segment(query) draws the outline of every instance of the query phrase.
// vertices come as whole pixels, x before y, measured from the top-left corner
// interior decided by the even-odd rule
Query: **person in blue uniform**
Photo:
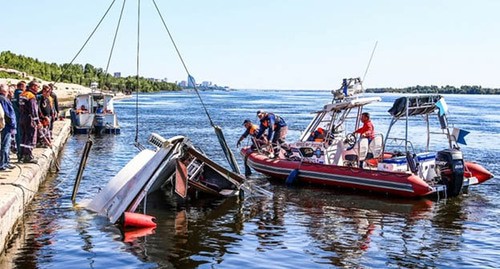
[[[9,90],[7,84],[0,84],[0,104],[4,112],[4,117],[5,125],[1,132],[0,155],[0,171],[2,171],[15,168],[16,167],[10,164],[10,152],[12,135],[16,133],[16,118],[15,114],[14,109],[11,102],[8,97],[8,92]]]
[[[281,148],[287,149],[285,142],[288,129],[286,122],[283,118],[278,115],[260,110],[256,112],[260,122],[259,131],[255,137],[259,140],[267,129],[267,137],[271,143],[274,153],[273,157],[277,158],[279,154]]]

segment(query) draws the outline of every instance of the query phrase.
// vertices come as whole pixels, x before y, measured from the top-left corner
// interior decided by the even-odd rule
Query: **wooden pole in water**
[[[93,143],[92,139],[88,139],[84,148],[83,154],[81,160],[77,175],[73,189],[71,199],[74,205],[76,197],[83,173],[83,172],[85,168],[89,153]]]

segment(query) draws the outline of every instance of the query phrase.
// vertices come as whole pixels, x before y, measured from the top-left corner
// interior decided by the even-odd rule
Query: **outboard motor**
[[[104,115],[96,114],[94,117],[94,125],[95,133],[99,135],[102,135],[105,131],[105,127],[106,127],[105,123],[105,119]]]
[[[463,156],[461,151],[456,149],[447,149],[438,152],[436,158],[436,163],[439,167],[441,179],[441,183],[446,185],[447,189],[447,193],[448,197],[451,197],[459,195],[462,188],[464,176],[464,165]]]

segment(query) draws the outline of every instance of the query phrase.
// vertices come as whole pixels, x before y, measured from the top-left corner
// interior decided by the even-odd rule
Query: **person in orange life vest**
[[[258,126],[252,123],[251,120],[247,119],[245,119],[243,123],[243,125],[245,128],[245,132],[242,134],[237,142],[237,147],[239,147],[241,143],[246,137],[250,135],[250,136],[255,137],[256,135],[259,130]],[[257,141],[258,140],[254,139],[253,140],[252,148],[255,148],[261,144],[262,144],[262,141],[261,140]],[[257,145],[254,143],[257,142]]]
[[[354,133],[358,133],[362,136],[360,137],[368,138],[368,141],[371,142],[375,136],[375,132],[374,127],[370,119],[370,115],[368,112],[364,112],[361,116],[361,120],[363,124],[363,126],[355,131]]]
[[[311,133],[311,134],[308,139],[308,141],[321,142],[323,142],[325,138],[325,132],[323,128],[319,127],[318,129]]]
[[[288,130],[287,124],[283,118],[273,113],[268,113],[264,111],[260,110],[257,112],[257,116],[260,120],[259,132],[257,133],[256,138],[260,139],[264,133],[267,128],[268,132],[267,138],[271,141],[274,152],[274,157],[277,157],[281,148],[287,148],[285,144],[286,135]]]

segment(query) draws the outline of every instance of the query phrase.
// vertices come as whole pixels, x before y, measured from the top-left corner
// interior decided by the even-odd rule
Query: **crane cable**
[[[142,150],[146,148],[140,144],[138,139],[139,133],[139,100],[140,84],[139,73],[140,67],[139,69],[140,61],[140,8],[140,0],[138,0],[138,9],[137,7],[138,12],[137,17],[138,15],[137,24],[137,37],[136,58],[136,77],[137,81],[136,94],[136,100],[135,104],[136,108],[136,127],[134,145],[140,150]]]
[[[167,26],[163,17],[157,5],[155,0],[152,1],[156,9],[165,29],[171,41],[182,64],[188,76],[188,81],[192,84],[202,106],[209,120],[212,127],[213,127],[225,156],[229,163],[233,171],[234,172],[240,174],[239,167],[235,158],[224,137],[221,127],[214,124],[206,107],[200,95],[193,77],[190,73],[176,44],[170,31]]]

